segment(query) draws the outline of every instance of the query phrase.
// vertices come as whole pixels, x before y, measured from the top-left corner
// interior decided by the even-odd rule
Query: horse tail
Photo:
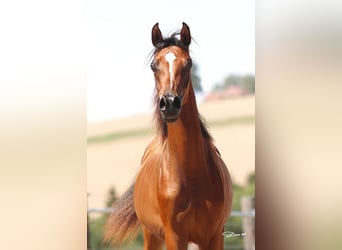
[[[141,224],[136,214],[134,207],[134,182],[130,187],[118,200],[114,202],[112,206],[112,210],[108,216],[106,221],[105,228],[105,232],[104,241],[108,243],[115,244],[121,244],[128,240],[132,240],[136,237]]]

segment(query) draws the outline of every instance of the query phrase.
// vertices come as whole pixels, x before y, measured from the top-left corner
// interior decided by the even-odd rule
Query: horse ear
[[[190,29],[188,25],[184,22],[181,24],[183,24],[180,34],[180,38],[183,43],[187,46],[189,46],[191,42],[191,38]]]
[[[161,31],[160,30],[158,26],[158,23],[157,23],[153,26],[152,31],[152,44],[156,47],[158,43],[159,43],[163,40]]]

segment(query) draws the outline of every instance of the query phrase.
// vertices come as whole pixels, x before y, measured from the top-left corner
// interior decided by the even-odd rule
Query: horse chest
[[[161,173],[158,186],[158,194],[160,198],[166,201],[170,201],[174,202],[178,201],[181,203],[187,203],[191,201],[198,203],[198,202],[206,191],[202,188],[207,184],[202,178],[187,178],[183,176],[177,171],[168,170],[164,171],[162,169]]]
[[[159,199],[161,211],[172,211],[172,217],[177,218],[178,222],[193,220],[195,222],[199,220],[203,217],[203,213],[208,215],[204,218],[209,218],[213,214],[214,214],[218,207],[220,207],[222,203],[220,198],[216,199],[211,198],[216,195],[208,192],[205,187],[209,186],[205,181],[193,180],[191,181],[187,181],[185,185],[184,182],[178,181],[166,184],[164,183],[163,187],[159,191]]]

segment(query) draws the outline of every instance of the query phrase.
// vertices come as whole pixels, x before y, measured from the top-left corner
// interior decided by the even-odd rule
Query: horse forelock
[[[189,47],[182,42],[178,37],[179,34],[180,36],[180,32],[178,31],[173,33],[167,37],[163,38],[163,40],[158,43],[155,47],[153,54],[154,55],[158,52],[164,48],[171,46],[177,46],[182,48],[183,50],[188,51],[189,49]]]
[[[156,54],[162,50],[163,49],[170,46],[177,46],[188,52],[189,51],[189,47],[182,42],[178,37],[180,35],[180,31],[175,31],[177,32],[174,32],[170,35],[167,37],[163,38],[163,40],[158,43],[149,54],[147,63],[148,62],[150,62]]]

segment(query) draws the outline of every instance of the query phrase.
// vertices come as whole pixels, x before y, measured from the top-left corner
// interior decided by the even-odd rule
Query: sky
[[[205,92],[211,90],[215,84],[222,81],[224,77],[232,73],[243,74],[255,72],[255,5],[253,0],[227,1],[220,1],[216,0],[206,1],[193,0],[187,1],[182,0],[164,1],[160,0],[134,1],[88,0],[84,6],[85,14],[85,48],[87,100],[87,120],[92,123],[131,115],[143,112],[149,112],[152,108],[152,96],[154,88],[153,76],[148,63],[148,56],[153,47],[151,41],[151,28],[157,21],[164,36],[181,28],[183,21],[189,25],[194,40],[190,46],[191,56],[198,65],[203,88]]]

